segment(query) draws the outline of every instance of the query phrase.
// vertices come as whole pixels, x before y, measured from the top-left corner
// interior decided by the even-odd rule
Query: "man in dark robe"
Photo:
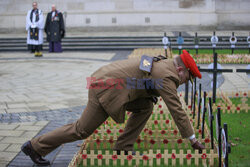
[[[55,5],[52,5],[52,11],[49,13],[48,14],[46,19],[45,28],[44,28],[47,35],[47,40],[49,43],[49,52],[62,52],[61,41],[62,38],[64,37],[65,31],[63,17],[62,13],[57,10]]]

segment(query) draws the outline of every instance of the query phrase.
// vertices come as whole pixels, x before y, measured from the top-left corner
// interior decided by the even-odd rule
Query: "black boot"
[[[33,162],[38,165],[42,165],[45,166],[50,165],[50,161],[46,160],[47,159],[42,158],[42,156],[37,153],[36,152],[33,148],[30,141],[28,141],[22,145],[21,149],[26,155],[30,157]]]

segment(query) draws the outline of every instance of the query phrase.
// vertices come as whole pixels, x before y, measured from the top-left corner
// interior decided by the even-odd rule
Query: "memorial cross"
[[[236,69],[236,72],[249,73],[250,73],[250,69]]]
[[[217,53],[214,53],[213,58],[214,60],[213,69],[199,69],[201,73],[202,72],[209,72],[213,73],[213,103],[217,102],[216,101],[216,96],[217,80],[217,73],[222,72],[233,72],[233,70],[231,69],[217,69],[217,63],[218,65],[217,58]]]
[[[213,35],[211,38],[211,41],[213,49],[213,55],[215,52],[216,44],[217,44],[219,40],[217,36],[216,35],[215,31],[214,30]]]
[[[219,166],[221,166],[222,157],[221,156],[221,149],[222,151],[221,146],[221,129],[222,131],[221,124],[221,112],[220,108],[217,109],[216,122],[216,134],[218,142],[218,150],[219,162]]]
[[[199,129],[200,121],[200,117],[201,103],[201,99],[202,101],[201,96],[201,82],[199,85],[198,97],[198,101],[197,99],[198,103],[198,109],[197,122],[197,129]]]
[[[214,149],[214,145],[213,140],[214,140],[213,135],[213,121],[214,119],[212,107],[212,101],[211,97],[209,97],[208,108],[207,106],[208,110],[208,117],[210,130],[211,148]]]
[[[194,80],[193,88],[192,86],[193,97],[191,103],[191,107],[193,114],[193,120],[195,118],[195,114],[196,108],[195,103],[196,105],[196,93],[197,95],[196,86],[196,77]]]
[[[250,33],[249,31],[249,36],[247,37],[247,41],[249,48],[249,55],[250,53]]]
[[[234,54],[235,45],[237,42],[237,38],[234,34],[234,32],[232,32],[232,35],[229,40],[230,44],[231,44],[232,54]]]
[[[167,52],[168,46],[169,44],[170,46],[170,42],[169,39],[166,35],[166,33],[165,31],[163,38],[162,37],[162,42],[164,46],[164,49],[166,58],[168,58]]]
[[[193,111],[193,106],[195,93],[196,87],[196,78],[194,78],[191,91],[191,106],[190,110]]]
[[[207,110],[206,105],[206,98],[207,94],[208,93],[204,92],[202,100],[202,110],[201,108],[202,116],[202,122],[201,126],[202,138],[204,138],[204,129],[205,119],[205,115]]]
[[[177,41],[179,53],[179,56],[181,54],[182,46],[184,42],[184,38],[182,37],[181,32],[179,32],[179,36],[177,37]]]
[[[195,33],[194,42],[196,53],[197,56],[198,52],[199,44],[200,40],[197,34],[197,32]]]
[[[228,164],[228,156],[230,152],[231,154],[231,147],[229,142],[228,141],[228,130],[227,125],[225,122],[223,126],[225,127],[222,129],[222,135],[221,133],[222,137],[221,135],[222,141],[222,150],[224,161],[224,166],[226,167],[230,166]]]

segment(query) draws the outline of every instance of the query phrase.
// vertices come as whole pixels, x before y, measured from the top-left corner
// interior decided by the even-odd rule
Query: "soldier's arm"
[[[157,90],[159,94],[163,99],[169,110],[183,138],[188,138],[190,141],[193,148],[201,150],[205,148],[205,147],[196,140],[194,132],[193,127],[191,124],[187,114],[186,113],[183,109],[180,101],[178,96],[177,95],[177,87],[174,81],[169,78],[164,78],[160,84],[159,87],[161,87],[161,88]]]
[[[178,96],[177,95],[177,87],[174,81],[169,78],[165,78],[162,80],[161,87],[161,88],[157,90],[159,94],[163,99],[169,110],[183,138],[187,138],[193,135],[194,133],[194,131],[189,119],[186,113],[182,108],[182,106]]]

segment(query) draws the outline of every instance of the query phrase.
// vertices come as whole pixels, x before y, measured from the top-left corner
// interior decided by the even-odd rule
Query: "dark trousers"
[[[32,45],[28,44],[28,50],[32,53],[42,51],[43,49],[42,45]]]
[[[49,42],[49,52],[62,52],[61,42]]]

